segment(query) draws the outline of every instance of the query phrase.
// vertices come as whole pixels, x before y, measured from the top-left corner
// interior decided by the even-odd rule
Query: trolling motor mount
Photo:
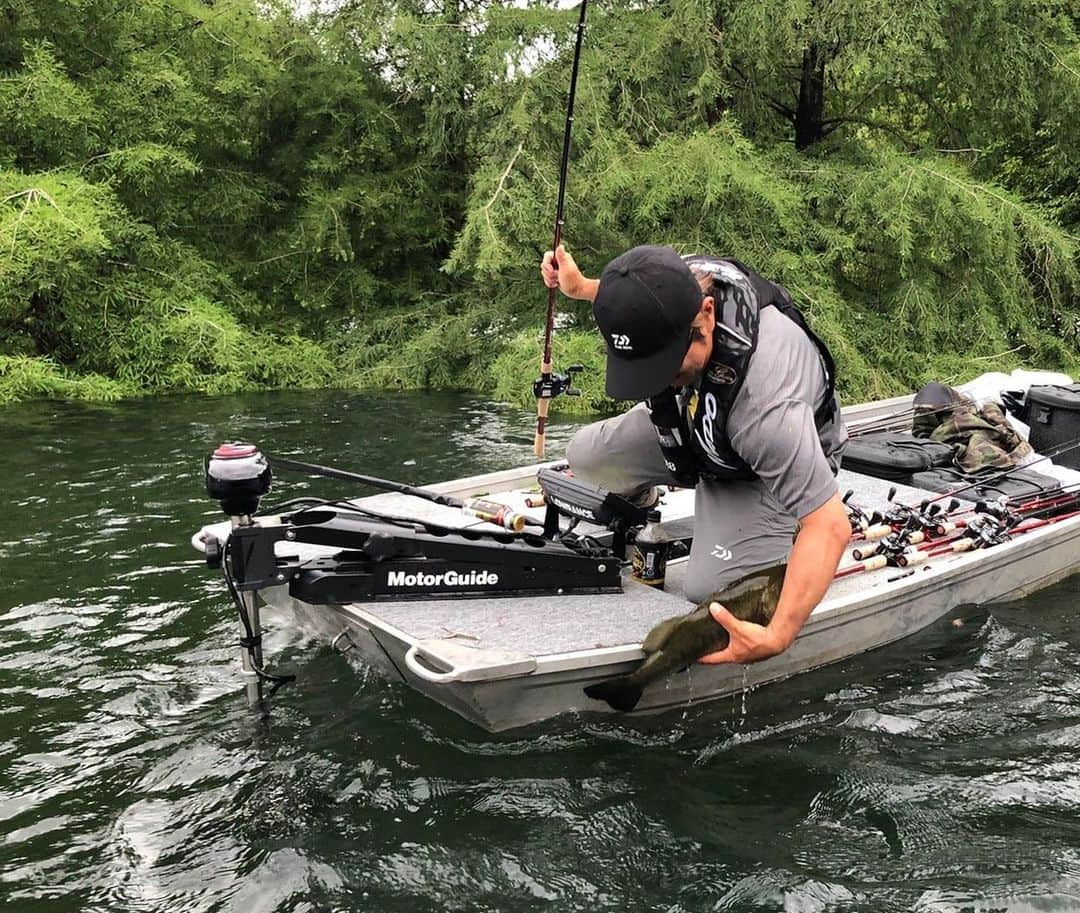
[[[538,471],[537,480],[547,504],[544,534],[548,539],[555,539],[559,532],[559,519],[560,515],[606,527],[613,532],[612,551],[619,559],[624,559],[629,532],[645,525],[648,519],[648,509],[636,505],[622,496],[607,491],[556,469],[544,467]]]

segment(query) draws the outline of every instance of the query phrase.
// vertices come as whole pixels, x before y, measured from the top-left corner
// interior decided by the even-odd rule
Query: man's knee
[[[597,430],[593,424],[580,429],[573,435],[566,448],[566,459],[574,475],[601,487],[609,487],[604,476],[605,455],[597,443]]]
[[[688,575],[684,585],[684,594],[687,600],[696,604],[702,603],[709,597],[723,590],[741,577],[745,575],[740,568],[735,568],[730,571],[716,572],[709,575],[702,574]]]

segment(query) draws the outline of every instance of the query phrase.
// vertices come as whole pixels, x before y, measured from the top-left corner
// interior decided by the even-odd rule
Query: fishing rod
[[[895,505],[884,514],[877,510],[869,512],[849,500],[855,490],[849,490],[842,498],[848,512],[852,527],[852,540],[875,541],[907,526],[914,519],[915,527],[933,536],[941,537],[952,531],[949,524],[963,526],[963,515],[997,509],[1026,512],[1042,508],[1053,509],[1068,505],[1080,495],[1080,482],[1049,491],[1042,491],[1010,498],[1003,496],[997,499],[984,499],[958,510],[962,503],[956,498],[943,509],[928,499],[920,503],[917,509],[903,505]],[[886,496],[887,502],[892,502],[897,490],[893,485]]]
[[[542,524],[514,511],[506,505],[478,498],[464,500],[428,489],[330,467],[275,456],[272,460],[274,467],[330,478],[361,483],[380,490],[399,493],[423,499],[439,505],[460,509],[465,515],[485,521],[515,532],[520,532],[527,525],[542,526]]]
[[[942,512],[935,514],[932,507],[926,513],[914,515],[904,526],[891,527],[886,524],[867,530],[866,544],[860,544],[851,552],[853,560],[862,561],[877,554],[896,555],[911,547],[918,551],[935,549],[965,536],[969,528],[976,528],[986,519],[981,515],[986,514],[1001,522],[1028,520],[1067,512],[1080,504],[1080,485],[1058,491],[1055,498],[1036,498],[1022,504],[1002,501],[978,502],[975,507],[958,513]],[[968,518],[959,515],[971,513],[980,515]]]
[[[1026,532],[1076,517],[1080,512],[1074,511],[1058,517],[1050,518],[1024,517],[1014,524],[985,522],[977,526],[970,525],[963,536],[958,537],[956,541],[942,544],[938,547],[927,550],[924,560],[950,554],[957,554],[1002,543],[1007,540],[1011,534]],[[905,557],[899,559],[900,566],[908,566],[904,563]]]
[[[580,365],[569,366],[565,375],[554,374],[552,370],[552,351],[551,347],[555,316],[557,289],[549,287],[544,340],[540,377],[534,383],[534,393],[537,399],[537,419],[534,443],[534,452],[537,457],[543,457],[545,452],[546,426],[550,400],[563,393],[570,395],[580,395],[580,391],[572,387],[572,376],[584,368]],[[586,18],[587,0],[581,0],[568,100],[562,155],[560,167],[558,194],[552,251],[556,253],[561,242],[564,219],[564,206],[574,105],[580,57]],[[553,267],[558,268],[557,255],[553,252]]]
[[[961,534],[952,539],[926,543],[913,549],[899,547],[875,554],[840,570],[834,575],[834,579],[842,579],[863,572],[876,570],[889,566],[909,568],[932,558],[952,554],[957,554],[975,549],[991,547],[1008,541],[1009,536],[1026,532],[1075,518],[1080,515],[1080,511],[1074,511],[1056,517],[1042,518],[1017,516],[1010,520],[1004,520],[994,517],[977,517],[972,519]]]
[[[873,543],[902,532],[909,536],[909,544],[917,544],[929,539],[940,539],[967,525],[964,515],[975,513],[990,513],[997,517],[1019,514],[1030,517],[1036,512],[1061,512],[1080,500],[1080,482],[1053,491],[1039,492],[1020,497],[981,500],[959,511],[962,502],[955,498],[945,507],[926,500],[920,503],[917,509],[898,504],[883,515],[878,510],[868,517],[862,510],[845,502],[851,514],[854,531],[851,539]],[[875,554],[878,550],[877,545],[858,545],[852,554],[857,560]],[[895,486],[889,490],[888,501],[892,501],[896,491]]]
[[[930,409],[922,406],[904,408],[883,416],[852,422],[849,431],[849,437],[858,437],[863,435],[880,431],[901,430],[898,426],[906,419],[910,419],[916,416],[930,416],[953,411],[966,404],[960,403],[953,403],[948,405]]]

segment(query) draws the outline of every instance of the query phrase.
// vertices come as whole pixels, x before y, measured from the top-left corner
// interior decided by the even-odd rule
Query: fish
[[[653,682],[685,669],[704,655],[727,648],[729,637],[727,630],[713,619],[710,612],[710,605],[716,601],[741,620],[767,625],[772,617],[780,596],[787,565],[781,563],[743,577],[721,591],[715,592],[688,613],[663,620],[647,634],[642,644],[646,658],[633,672],[587,686],[584,690],[587,697],[606,702],[615,710],[629,712],[637,705],[645,688]]]

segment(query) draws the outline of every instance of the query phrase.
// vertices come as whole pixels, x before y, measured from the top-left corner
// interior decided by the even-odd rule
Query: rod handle
[[[871,557],[879,552],[879,545],[877,544],[866,546],[862,546],[852,550],[852,558],[857,561],[862,561]]]
[[[464,502],[462,509],[463,514],[494,524],[515,532],[521,532],[526,524],[526,517],[515,512],[508,506],[483,499],[470,499]]]
[[[549,408],[549,399],[542,398],[537,401],[537,423],[536,432],[534,440],[534,454],[538,457],[543,457],[545,454],[546,432],[546,425]]]

